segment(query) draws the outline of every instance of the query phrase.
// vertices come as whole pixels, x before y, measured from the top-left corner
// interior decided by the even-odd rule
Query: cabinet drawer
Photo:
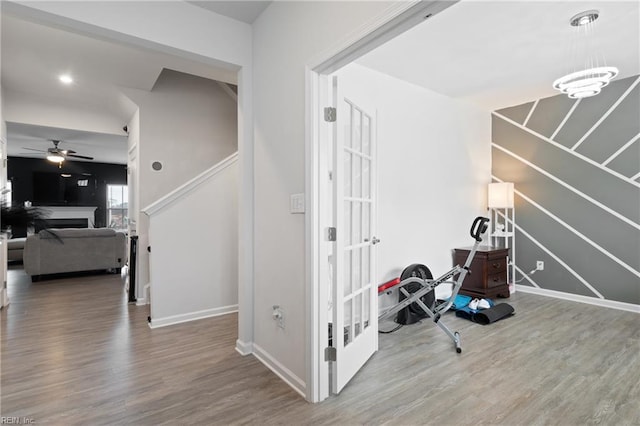
[[[507,283],[507,275],[506,271],[500,273],[489,275],[487,277],[487,288],[490,288],[499,286],[504,285]]]
[[[503,272],[507,270],[507,260],[504,256],[500,258],[488,259],[487,262],[487,274],[489,275],[498,273]]]

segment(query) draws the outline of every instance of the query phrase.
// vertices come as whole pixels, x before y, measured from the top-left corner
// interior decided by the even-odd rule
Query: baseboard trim
[[[276,360],[258,345],[254,343],[253,345],[253,355],[268,368],[278,376],[294,390],[306,399],[306,386],[303,380],[298,377]]]
[[[182,314],[161,318],[152,318],[149,324],[151,329],[158,328],[182,323],[212,317],[238,312],[238,305],[231,305],[227,306]]]
[[[7,288],[5,287],[4,289],[3,287],[0,296],[0,308],[8,306],[10,304],[10,300],[8,296]],[[4,285],[6,286],[6,282]]]
[[[149,283],[144,286],[142,291],[143,291],[144,296],[142,297],[137,298],[136,302],[136,306],[144,306],[148,304],[149,304],[150,287],[150,283]]]
[[[535,294],[550,297],[572,301],[588,304],[636,313],[640,313],[640,305],[591,297],[556,291],[554,290],[545,289],[521,285],[516,285],[516,291],[519,292]]]
[[[150,287],[150,283],[148,283],[143,287],[142,292],[144,293],[144,297],[141,297],[136,300],[136,306],[143,306],[149,304]]]
[[[238,340],[236,342],[236,351],[243,356],[246,356],[251,354],[254,352],[253,347],[253,343],[251,342],[245,342]]]

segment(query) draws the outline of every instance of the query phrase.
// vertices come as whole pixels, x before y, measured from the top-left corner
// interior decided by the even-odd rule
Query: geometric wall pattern
[[[573,100],[564,95],[558,95],[495,111],[492,115],[492,176],[494,181],[515,182],[516,224],[516,279],[522,279],[524,273],[534,269],[536,260],[545,260],[545,270],[525,278],[519,284],[584,296],[640,305],[640,75],[612,82],[595,97]]]

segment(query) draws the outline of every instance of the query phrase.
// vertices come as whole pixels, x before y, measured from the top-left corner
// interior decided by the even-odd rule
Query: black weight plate
[[[401,281],[410,277],[416,277],[422,279],[434,279],[429,268],[422,264],[412,264],[405,268],[402,273],[400,277]]]
[[[412,304],[398,312],[396,320],[399,324],[411,324],[416,322],[423,318],[427,317],[427,315],[417,303],[412,303]],[[404,269],[400,277],[401,281],[411,277],[415,277],[425,280],[434,278],[433,277],[429,268],[421,264],[412,264]],[[423,302],[432,310],[435,303],[435,292],[431,291],[420,298]],[[423,287],[415,281],[404,286],[405,290],[410,293],[414,293]],[[399,302],[405,299],[404,293],[399,292]]]

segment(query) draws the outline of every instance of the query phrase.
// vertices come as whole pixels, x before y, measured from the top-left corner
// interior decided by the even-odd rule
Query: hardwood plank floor
[[[462,334],[463,354],[456,354],[448,337],[430,323],[407,326],[390,335],[380,335],[380,349],[340,395],[318,404],[309,404],[253,357],[241,357],[234,349],[237,325],[236,314],[152,330],[146,324],[147,308],[127,305],[119,275],[74,277],[31,283],[20,268],[11,267],[9,281],[10,307],[1,311],[1,347],[0,415],[32,418],[37,424],[143,425],[178,424],[426,424],[581,425],[585,424],[640,425],[640,315],[520,293],[506,301],[516,308],[516,316],[485,327],[447,314],[442,320]]]

